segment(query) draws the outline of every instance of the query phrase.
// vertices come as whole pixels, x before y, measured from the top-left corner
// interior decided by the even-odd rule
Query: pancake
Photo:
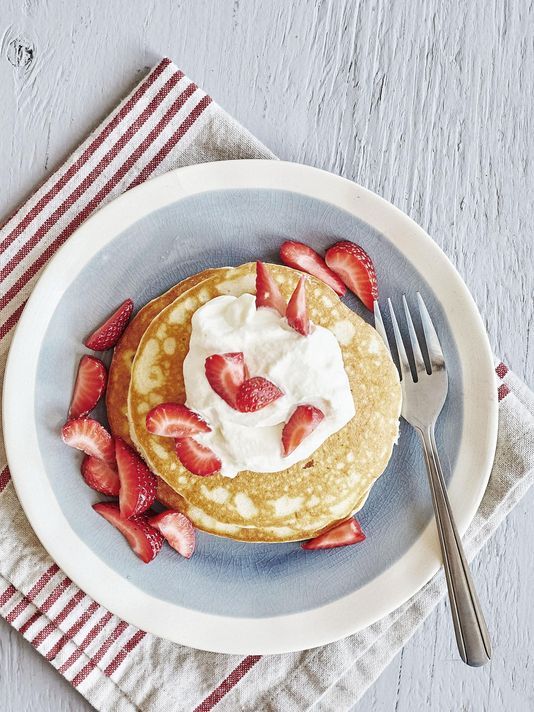
[[[341,430],[331,436],[307,459],[280,472],[270,473],[240,472],[234,479],[216,475],[200,478],[184,468],[175,454],[173,440],[148,434],[144,419],[149,409],[162,402],[186,402],[182,366],[188,351],[192,315],[201,305],[222,294],[255,293],[255,264],[222,270],[184,292],[153,318],[142,337],[133,363],[128,402],[131,439],[148,464],[179,496],[179,506],[199,529],[240,540],[273,542],[307,539],[351,515],[362,506],[373,483],[385,468],[397,438],[401,401],[400,383],[395,365],[377,332],[341,302],[336,294],[323,283],[311,277],[307,280],[306,291],[309,314],[313,322],[331,330],[340,345],[357,413]],[[302,273],[279,265],[269,265],[270,272],[280,286],[283,296],[288,300]]]

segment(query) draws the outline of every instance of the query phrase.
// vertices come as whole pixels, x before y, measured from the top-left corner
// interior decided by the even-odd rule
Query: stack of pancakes
[[[233,479],[218,475],[199,477],[185,469],[176,455],[173,440],[151,434],[145,428],[146,413],[162,402],[184,403],[186,399],[183,375],[183,363],[188,351],[192,316],[198,308],[217,296],[255,293],[256,264],[250,263],[233,268],[211,269],[186,279],[141,309],[132,321],[115,350],[109,374],[107,397],[108,416],[113,433],[133,445],[158,477],[158,499],[167,506],[184,512],[199,529],[234,539],[255,542],[275,542],[308,539],[350,516],[362,507],[372,485],[386,467],[397,438],[401,403],[401,391],[397,372],[387,349],[376,331],[342,303],[333,290],[311,276],[307,281],[306,294],[309,316],[313,322],[331,330],[340,345],[355,404],[356,416],[339,431],[331,436],[308,458],[280,472],[271,473],[241,472]],[[302,273],[288,267],[269,265],[269,270],[288,301]]]

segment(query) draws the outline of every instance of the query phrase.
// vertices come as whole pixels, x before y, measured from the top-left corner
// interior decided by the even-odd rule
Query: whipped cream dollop
[[[202,415],[212,428],[211,432],[196,436],[198,441],[210,447],[222,462],[221,474],[231,478],[244,469],[259,472],[277,472],[307,458],[331,435],[343,427],[355,414],[354,403],[339,344],[332,331],[314,324],[310,335],[302,336],[289,326],[286,319],[270,308],[256,309],[254,296],[247,293],[240,296],[222,296],[214,298],[198,309],[193,316],[189,350],[183,365],[187,406]],[[242,351],[250,374],[265,377],[281,389],[285,395],[261,410],[249,414],[236,411],[214,392],[205,376],[205,359],[211,355]],[[297,406],[306,403],[318,407],[325,417],[315,430],[287,457],[283,456],[281,441],[282,428]]]

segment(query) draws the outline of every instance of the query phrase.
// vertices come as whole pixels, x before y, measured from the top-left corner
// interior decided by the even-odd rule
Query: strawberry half
[[[327,265],[340,276],[343,281],[359,298],[369,310],[373,311],[373,302],[378,299],[378,284],[374,266],[370,257],[360,246],[348,241],[341,241],[329,248],[326,253],[325,258]]]
[[[81,471],[82,475],[86,483],[93,489],[105,495],[112,496],[119,496],[120,482],[117,470],[114,465],[103,461],[91,456],[87,456],[82,460]]]
[[[195,549],[195,531],[193,526],[189,519],[183,514],[172,510],[167,510],[150,518],[148,522],[162,534],[171,547],[187,559],[190,559]]]
[[[160,532],[149,524],[148,517],[143,514],[135,516],[130,519],[124,518],[120,513],[119,507],[113,503],[102,502],[93,505],[93,509],[119,530],[127,540],[130,546],[135,553],[143,562],[148,563],[155,558],[163,546],[164,538]]]
[[[95,357],[87,355],[83,355],[80,361],[76,378],[73,395],[68,415],[69,419],[76,419],[85,416],[95,407],[102,395],[105,389],[107,380],[107,371],[102,361]]]
[[[288,323],[295,331],[305,336],[309,335],[310,331],[310,325],[307,311],[305,287],[306,276],[301,276],[287,306],[286,315]]]
[[[312,275],[322,281],[330,287],[341,297],[346,293],[346,287],[342,280],[329,268],[322,257],[314,250],[310,247],[300,242],[294,241],[285,241],[280,248],[280,257],[282,262],[288,266],[302,271]]]
[[[283,392],[269,380],[262,377],[254,377],[245,381],[240,388],[237,395],[236,404],[237,410],[241,412],[255,412],[267,406],[279,398],[283,396]]]
[[[183,466],[193,474],[201,476],[209,476],[218,472],[223,464],[210,448],[199,443],[193,438],[176,439],[176,452]]]
[[[87,347],[96,351],[103,351],[112,348],[118,341],[125,329],[133,310],[133,301],[127,298],[118,308],[103,324],[86,339],[84,343]]]
[[[205,362],[205,375],[212,389],[229,405],[235,409],[238,390],[247,377],[247,372],[243,352],[236,353],[216,354],[207,358]]]
[[[365,536],[358,521],[354,517],[342,522],[326,532],[308,541],[301,545],[302,548],[308,550],[326,549],[352,545],[364,541],[366,537]]]
[[[295,410],[285,425],[282,432],[282,443],[284,456],[291,454],[310,433],[313,432],[324,418],[324,415],[320,409],[310,405],[300,405]]]
[[[256,308],[267,307],[275,309],[281,316],[285,316],[286,307],[286,303],[277,284],[271,274],[267,266],[263,263],[258,261],[256,264]]]
[[[145,511],[154,503],[156,495],[156,478],[136,452],[120,438],[115,438],[115,450],[120,486],[119,500],[120,512],[123,517],[129,518]]]
[[[163,403],[150,410],[146,417],[146,427],[149,432],[156,435],[167,437],[180,438],[189,437],[198,433],[211,431],[211,429],[201,416],[184,405],[173,403]]]
[[[81,419],[71,420],[63,426],[61,434],[64,443],[85,453],[98,459],[108,462],[114,462],[115,455],[112,437],[100,423],[93,419],[89,418],[85,419]]]

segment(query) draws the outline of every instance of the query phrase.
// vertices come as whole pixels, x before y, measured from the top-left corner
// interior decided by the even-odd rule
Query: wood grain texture
[[[534,6],[526,0],[414,0],[408,3],[379,0],[181,0],[114,0],[90,3],[83,0],[0,0],[0,137],[1,213],[7,215],[86,135],[161,55],[168,55],[230,112],[282,158],[309,163],[358,181],[394,203],[422,225],[442,247],[464,277],[484,317],[495,352],[532,385],[534,361],[534,200],[534,125]],[[532,492],[515,510],[476,561],[474,571],[494,641],[494,661],[484,670],[471,670],[460,664],[445,604],[430,618],[354,710],[410,712],[414,710],[533,710],[532,649],[534,626],[531,599],[534,577],[531,556],[534,529]],[[82,699],[5,624],[0,624],[0,710],[84,710]]]

